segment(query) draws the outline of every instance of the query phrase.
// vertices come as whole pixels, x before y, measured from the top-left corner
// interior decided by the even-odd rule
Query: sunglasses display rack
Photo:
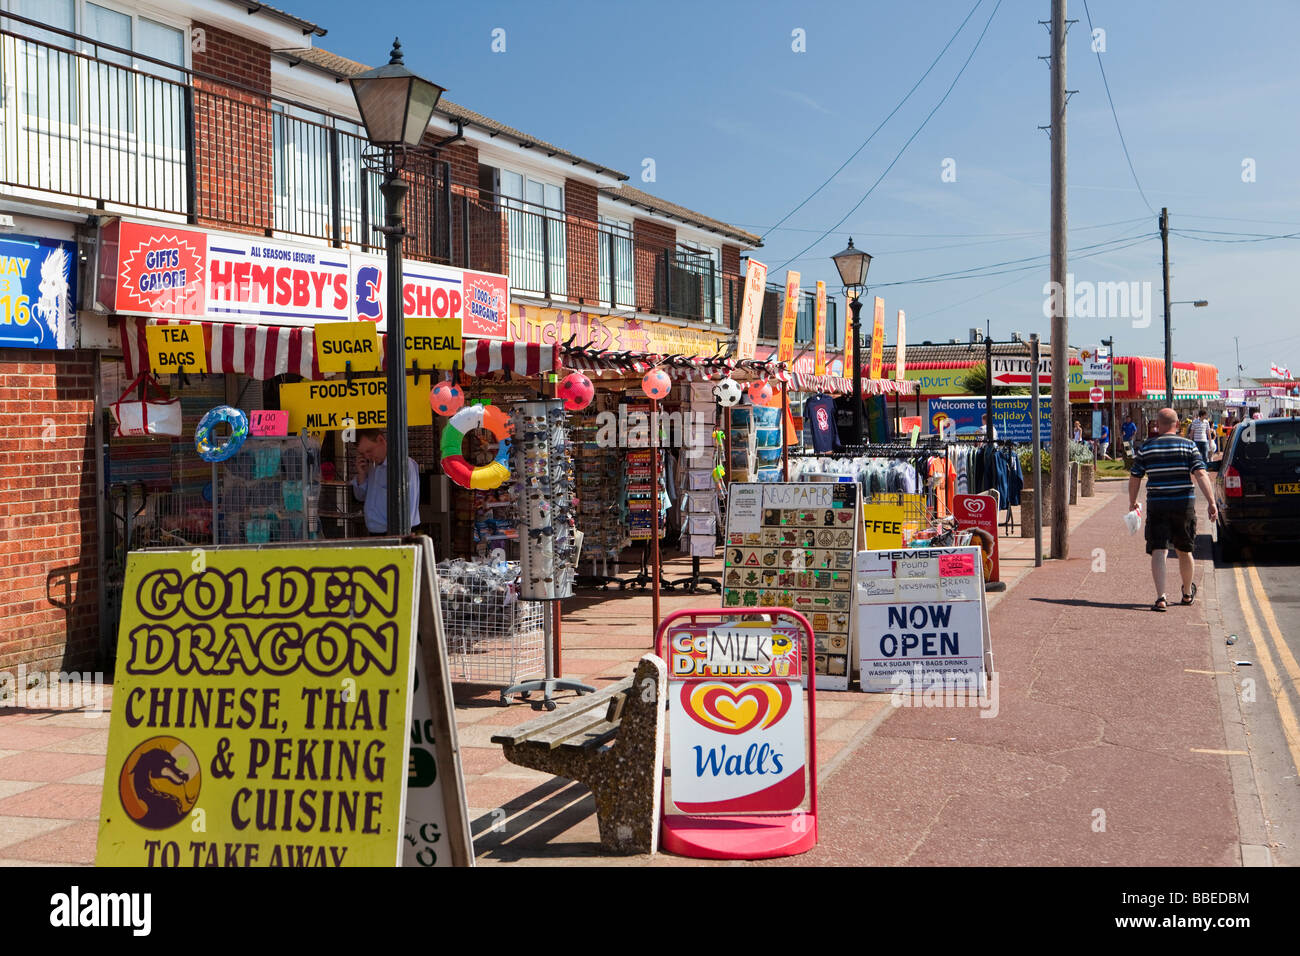
[[[523,599],[550,601],[572,596],[577,548],[575,517],[576,486],[573,459],[567,426],[567,413],[559,400],[518,403],[513,412],[512,472],[515,478],[516,502],[521,567],[520,594]]]

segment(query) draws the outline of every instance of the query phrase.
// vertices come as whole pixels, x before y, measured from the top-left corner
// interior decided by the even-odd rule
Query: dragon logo
[[[120,798],[124,811],[140,826],[154,830],[161,830],[173,826],[188,815],[197,802],[201,784],[200,763],[193,750],[178,738],[160,735],[140,743],[124,761],[119,781]]]
[[[55,338],[55,348],[62,349],[67,347],[68,324],[73,314],[69,284],[69,258],[64,248],[60,247],[48,252],[40,267],[39,298],[34,310]]]
[[[355,302],[357,317],[378,323],[383,321],[383,299],[381,286],[382,278],[380,270],[377,266],[362,266],[356,272]]]

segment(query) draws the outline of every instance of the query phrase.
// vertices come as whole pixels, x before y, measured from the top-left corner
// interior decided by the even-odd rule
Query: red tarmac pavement
[[[1203,601],[1162,614],[1148,610],[1155,597],[1141,535],[1130,537],[1121,528],[1127,500],[1120,494],[1072,533],[1070,559],[1048,562],[1024,578],[990,613],[999,710],[991,719],[965,708],[900,708],[821,785],[820,844],[798,862],[813,865],[1241,865],[1238,829],[1227,756],[1197,752],[1226,749]],[[1197,581],[1213,573],[1209,561],[1200,560]],[[1177,568],[1170,562],[1171,589],[1177,594]]]

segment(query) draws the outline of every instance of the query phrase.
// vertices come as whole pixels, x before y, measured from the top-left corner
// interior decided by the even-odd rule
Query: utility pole
[[[986,319],[985,347],[986,395],[986,414],[987,419],[985,431],[986,444],[990,445],[994,444],[994,424],[992,354],[991,320]]]
[[[1038,333],[1030,333],[1031,390],[1032,456],[1032,465],[1034,480],[1034,506],[1035,567],[1041,567],[1043,558],[1042,519],[1043,486],[1041,462],[1041,440],[1039,364],[1040,360],[1040,342]]]
[[[1238,383],[1238,389],[1242,388],[1242,378],[1241,376],[1242,368],[1240,364],[1239,345],[1239,337],[1234,335],[1234,340],[1236,351],[1236,367]]]
[[[1067,277],[1066,114],[1066,0],[1052,0],[1050,80],[1051,138],[1051,276],[1054,304],[1051,326],[1052,378],[1051,387],[1051,474],[1052,498],[1051,557],[1064,560],[1069,554],[1068,525],[1069,435],[1070,413],[1068,382],[1069,375]]]
[[[1166,395],[1165,399],[1167,407],[1173,407],[1173,366],[1171,332],[1171,298],[1168,249],[1168,213],[1166,207],[1162,207],[1159,223],[1162,247],[1164,318]]]

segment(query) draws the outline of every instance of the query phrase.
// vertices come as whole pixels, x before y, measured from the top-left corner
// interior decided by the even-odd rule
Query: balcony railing
[[[722,274],[719,265],[707,253],[679,246],[666,246],[637,239],[632,231],[572,217],[562,212],[507,198],[496,207],[506,226],[503,242],[512,289],[536,296],[629,311],[687,319],[734,328],[738,318],[741,288],[739,276]]]
[[[0,188],[12,195],[52,194],[94,204],[98,209],[173,215],[198,224],[309,238],[366,250],[383,248],[383,237],[372,228],[383,221],[378,176],[364,167],[361,154],[368,144],[356,123],[87,38],[8,15],[4,18],[50,39],[36,40],[8,29],[0,30]],[[406,256],[449,263],[452,258],[452,196],[447,163],[418,152],[407,161]]]

